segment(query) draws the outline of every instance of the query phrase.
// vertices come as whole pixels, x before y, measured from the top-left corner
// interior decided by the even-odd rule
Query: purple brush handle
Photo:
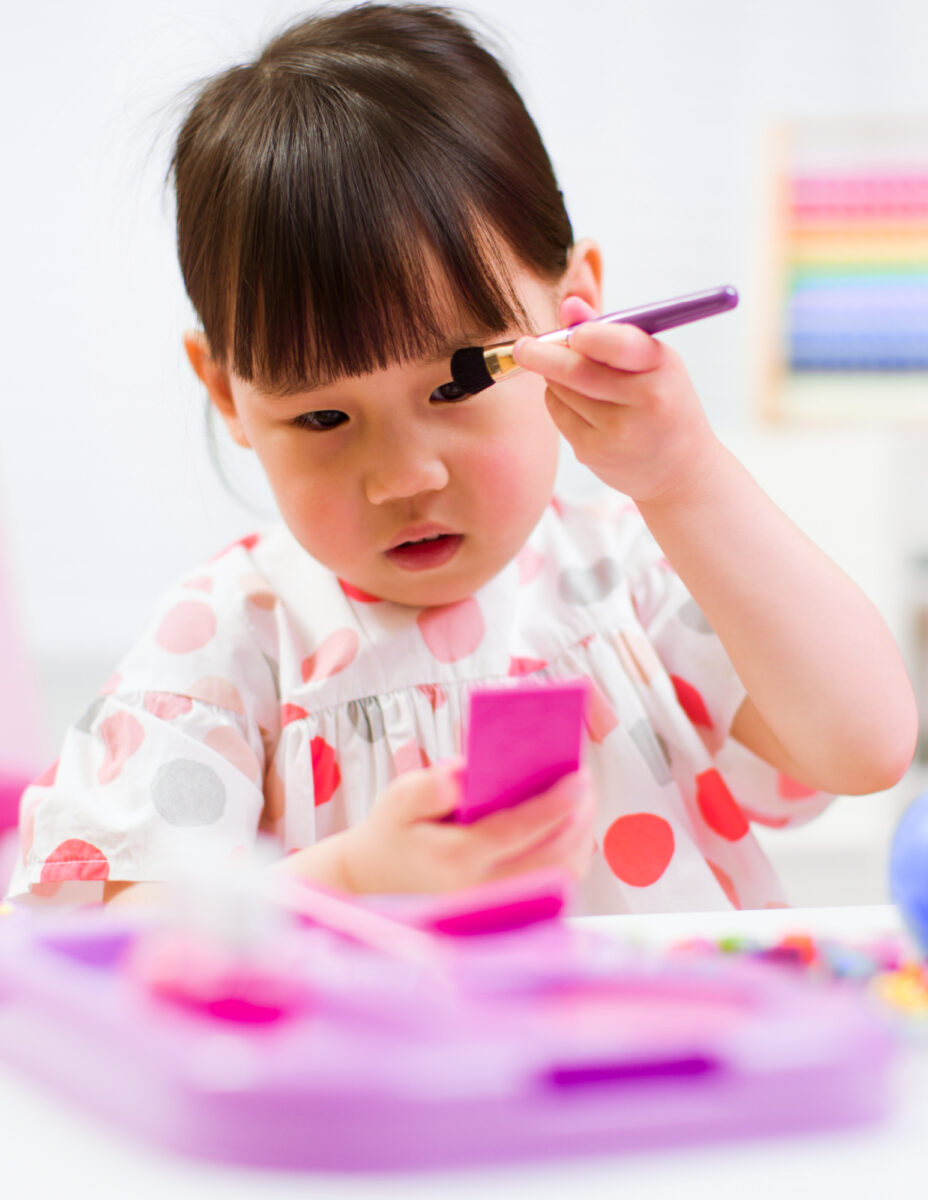
[[[650,334],[699,320],[735,308],[738,303],[738,292],[733,286],[726,285],[660,302],[640,306],[592,319],[591,323],[630,323]],[[584,322],[579,322],[565,330],[558,330],[540,337],[540,341],[567,341],[571,330]]]

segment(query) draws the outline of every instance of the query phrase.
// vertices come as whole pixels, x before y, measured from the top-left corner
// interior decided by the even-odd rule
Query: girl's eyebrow
[[[511,330],[475,332],[457,332],[436,346],[432,357],[420,361],[420,365],[433,366],[448,360],[450,380],[450,358],[454,352],[465,347],[489,345],[504,338]],[[336,374],[318,381],[300,380],[265,388],[258,385],[263,394],[272,399],[286,399],[298,395],[309,395],[335,383],[351,378],[350,376]]]

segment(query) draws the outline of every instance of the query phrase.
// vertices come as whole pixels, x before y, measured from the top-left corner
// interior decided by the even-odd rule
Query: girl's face
[[[187,352],[237,442],[254,449],[268,478],[284,521],[304,549],[343,581],[376,597],[416,607],[449,604],[467,597],[496,574],[520,551],[551,497],[558,462],[559,436],[544,404],[545,381],[526,372],[474,395],[455,398],[456,388],[441,390],[450,382],[449,355],[455,347],[473,344],[473,335],[461,329],[442,359],[395,366],[290,395],[268,395],[237,376],[211,368],[202,345],[188,335]],[[556,327],[560,289],[516,268],[512,274],[535,333]],[[396,548],[432,533],[446,534],[431,546]],[[514,328],[498,340],[525,332]]]

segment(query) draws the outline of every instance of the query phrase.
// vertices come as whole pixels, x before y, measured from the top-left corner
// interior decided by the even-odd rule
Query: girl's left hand
[[[546,377],[546,406],[557,428],[569,441],[578,460],[596,474],[603,482],[640,503],[661,503],[683,494],[710,469],[721,446],[713,433],[681,359],[671,348],[629,324],[591,324],[596,311],[580,298],[571,295],[562,302],[559,314],[562,328],[583,321],[571,334],[569,346],[541,342],[530,336],[516,342],[515,357],[520,366]]]

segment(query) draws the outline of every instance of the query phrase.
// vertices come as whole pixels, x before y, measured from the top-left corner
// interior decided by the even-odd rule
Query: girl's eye
[[[444,401],[455,401],[465,398],[470,395],[455,382],[450,382],[439,386],[431,394],[430,399],[436,399]]]
[[[326,430],[334,428],[341,424],[343,419],[347,419],[345,414],[337,410],[318,410],[301,414],[292,420],[292,424],[300,428],[315,430]]]

